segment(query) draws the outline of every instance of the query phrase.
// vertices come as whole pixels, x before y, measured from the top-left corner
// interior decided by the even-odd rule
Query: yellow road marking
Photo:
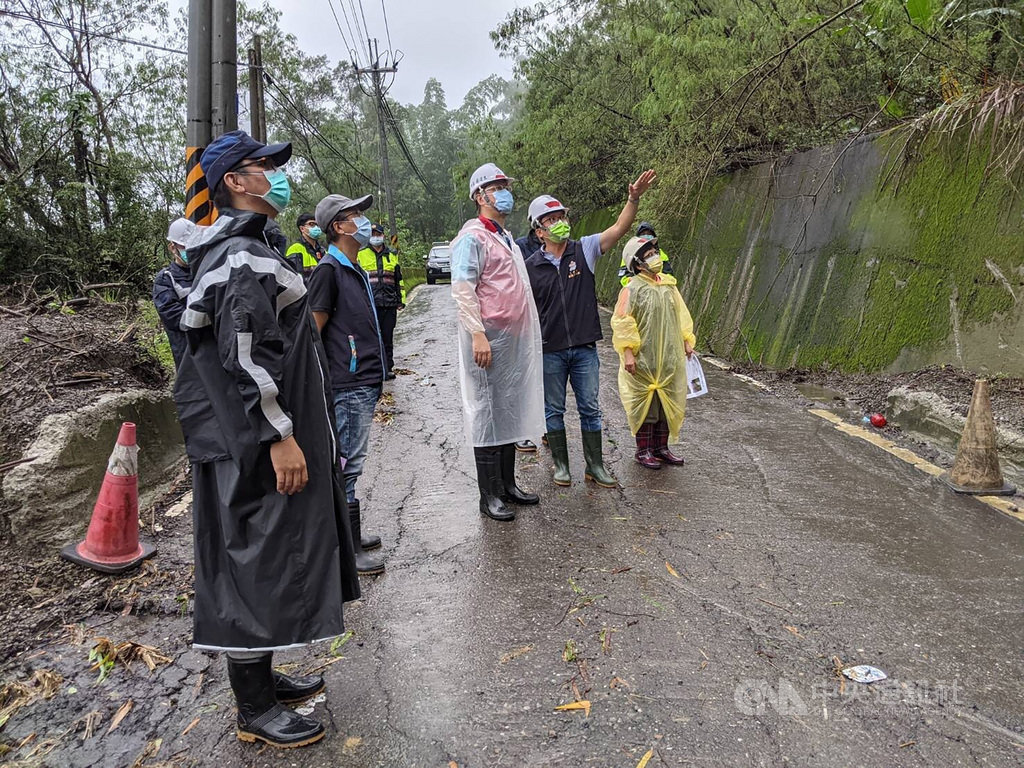
[[[823,409],[812,408],[807,411],[833,424],[837,430],[870,443],[933,477],[939,477],[945,470],[910,451],[877,434],[859,426],[846,423],[836,414]],[[1002,513],[1024,522],[1024,513],[1011,498],[994,496],[975,496],[976,499]]]

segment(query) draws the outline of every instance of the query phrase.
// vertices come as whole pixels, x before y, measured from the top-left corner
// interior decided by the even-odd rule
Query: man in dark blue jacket
[[[170,225],[167,235],[168,249],[172,257],[172,263],[158,272],[154,281],[153,300],[158,314],[164,326],[170,345],[176,369],[180,367],[187,343],[185,334],[180,328],[180,320],[186,306],[186,301],[192,282],[192,276],[187,264],[187,242],[196,230],[196,225],[187,219],[179,218]]]
[[[385,563],[379,554],[366,552],[382,545],[379,536],[361,536],[361,503],[355,496],[355,488],[368,452],[370,430],[385,376],[386,355],[380,331],[372,289],[366,272],[359,265],[358,252],[369,243],[373,226],[363,212],[373,205],[373,196],[369,195],[353,200],[341,195],[329,195],[318,204],[315,211],[316,221],[330,243],[326,254],[314,270],[309,281],[310,307],[327,351],[339,448],[344,461],[343,470],[358,571],[362,574],[381,573]]]
[[[604,465],[601,411],[599,401],[599,360],[596,342],[603,338],[596,293],[595,271],[597,260],[623,237],[634,221],[640,197],[656,179],[654,170],[643,172],[628,188],[627,202],[615,223],[603,231],[572,240],[567,207],[551,195],[542,195],[532,201],[528,210],[529,222],[544,246],[527,258],[525,262],[540,319],[543,347],[546,435],[555,466],[553,479],[556,485],[567,486],[571,484],[564,417],[568,383],[572,385],[581,422],[581,434],[586,465],[585,479],[607,488],[617,487],[617,481]]]

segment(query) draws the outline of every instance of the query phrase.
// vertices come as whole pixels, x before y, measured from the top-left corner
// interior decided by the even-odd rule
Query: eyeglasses
[[[250,162],[243,164],[237,166],[229,172],[244,175],[257,175],[257,174],[243,170],[249,168],[259,168],[261,174],[267,171],[274,171],[277,169],[275,164],[268,158],[258,158]]]
[[[505,181],[496,181],[483,186],[482,191],[486,193],[510,188],[509,182]]]

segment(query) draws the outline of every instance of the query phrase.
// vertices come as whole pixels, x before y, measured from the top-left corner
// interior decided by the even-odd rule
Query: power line
[[[385,4],[385,0],[381,0],[382,12],[385,26],[386,36],[388,43],[388,49],[393,59],[394,51],[391,40]]]
[[[349,43],[338,17],[332,0],[327,0],[329,6],[333,17],[335,21],[342,40],[353,59],[355,59],[355,54],[352,47]]]
[[[363,28],[366,35],[367,39],[369,39],[369,35],[368,26],[366,22],[365,12],[363,4],[363,0],[359,0],[359,5],[360,11],[362,18],[363,24]]]
[[[338,5],[340,9],[351,38],[353,47],[351,51],[355,63],[358,67],[361,63],[361,53],[363,49],[360,42],[361,34],[358,27],[358,22],[353,27],[353,22],[345,8],[345,0],[338,0]]]
[[[82,35],[102,38],[130,45],[181,55],[188,55],[186,50],[175,49],[125,37],[81,28],[66,23],[43,19],[3,9],[0,9],[0,16],[8,16],[43,26],[58,28]]]
[[[321,131],[288,96],[286,92],[265,72],[264,79],[278,94],[273,94],[276,101],[284,108],[286,103],[291,109],[285,111],[290,111],[309,127],[313,134],[322,144],[361,178],[376,187],[377,183],[353,164]]]
[[[382,98],[381,102],[384,112],[392,126],[392,130],[395,135],[404,156],[417,178],[424,187],[427,192],[436,199],[441,200],[447,199],[446,197],[438,194],[426,179],[413,158],[397,121],[386,100]]]
[[[364,29],[360,31],[360,38],[365,32],[365,36],[363,38],[366,49],[368,65],[372,65],[374,60],[369,45],[369,35],[368,30]],[[348,4],[351,9],[355,27],[359,31],[359,17],[356,11],[354,0],[348,0]]]

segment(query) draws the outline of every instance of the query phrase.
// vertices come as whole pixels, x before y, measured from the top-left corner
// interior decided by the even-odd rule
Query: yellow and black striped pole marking
[[[199,162],[204,147],[188,147],[186,151],[186,177],[185,216],[198,225],[205,226],[212,224],[216,217],[215,210],[210,199],[207,183]]]

